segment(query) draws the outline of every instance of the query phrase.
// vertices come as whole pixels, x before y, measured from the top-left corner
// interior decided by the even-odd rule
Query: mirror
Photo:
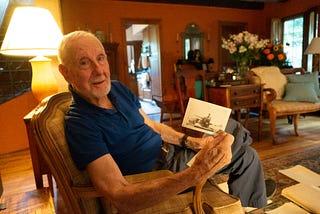
[[[198,25],[194,23],[191,23],[186,26],[185,32],[181,33],[182,54],[182,59],[184,60],[188,60],[188,54],[190,50],[194,51],[196,50],[200,50],[200,52],[203,58],[204,50],[204,33],[202,32],[200,32]]]

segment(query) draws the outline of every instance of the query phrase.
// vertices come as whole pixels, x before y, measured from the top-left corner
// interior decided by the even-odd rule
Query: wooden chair
[[[201,99],[208,102],[208,98],[206,84],[206,71],[202,70],[197,70],[194,66],[186,65],[182,69],[177,71],[175,75],[176,82],[176,86],[178,93],[179,100],[180,104],[181,114],[184,115],[187,105],[188,100],[190,97],[195,98]],[[202,86],[198,87],[197,86],[201,85]],[[199,85],[196,84],[199,83]]]
[[[160,96],[153,95],[152,99],[161,110],[160,115],[160,123],[162,123],[166,121],[169,121],[169,126],[173,127],[173,121],[176,119],[181,120],[181,116],[180,113],[181,113],[178,99],[176,93],[173,93],[173,91],[170,91],[164,90],[164,92],[163,96],[160,97]],[[165,114],[169,114],[169,118],[165,118]]]
[[[44,99],[40,104],[31,120],[31,126],[39,151],[46,161],[53,176],[57,184],[58,190],[62,197],[68,213],[117,213],[117,210],[111,205],[109,201],[96,191],[92,185],[86,171],[79,171],[72,161],[66,141],[64,131],[64,116],[71,102],[71,94],[68,92],[63,92]],[[216,185],[203,181],[192,191],[174,196],[163,202],[155,206],[142,210],[136,213],[206,213],[212,212],[219,213],[244,213],[239,199],[223,192]],[[161,170],[152,172],[126,176],[127,182],[134,183],[169,175],[173,172],[166,170]]]
[[[287,116],[289,121],[293,122],[295,135],[299,137],[298,125],[299,115],[319,111],[320,109],[320,102],[316,102],[292,101],[286,101],[284,98],[285,87],[288,82],[288,76],[284,75],[282,71],[278,67],[272,66],[262,66],[253,68],[248,73],[248,77],[251,83],[264,84],[265,104],[265,109],[268,113],[270,124],[270,130],[273,144],[277,144],[279,143],[276,138],[276,119],[283,116]],[[291,72],[289,68],[284,73],[294,73],[299,72],[304,74],[304,70],[299,68],[300,69],[292,69]]]

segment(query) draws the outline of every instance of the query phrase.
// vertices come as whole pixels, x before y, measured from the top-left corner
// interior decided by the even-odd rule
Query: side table
[[[36,188],[38,189],[44,187],[43,182],[43,175],[47,175],[48,183],[50,191],[53,197],[53,184],[52,175],[47,164],[46,163],[44,159],[39,152],[36,144],[36,140],[32,132],[31,123],[31,119],[35,111],[35,109],[34,109],[25,116],[24,119],[25,124],[27,132],[31,157],[33,168],[34,175],[35,179]]]
[[[236,117],[239,122],[241,118],[241,113],[238,113],[242,109],[247,109],[247,112],[244,124],[246,128],[249,117],[250,109],[254,108],[258,108],[259,112],[258,139],[260,140],[261,136],[262,124],[263,97],[263,84],[245,84],[243,85],[227,85],[216,87],[208,87],[208,100],[212,103],[227,107],[238,112]]]

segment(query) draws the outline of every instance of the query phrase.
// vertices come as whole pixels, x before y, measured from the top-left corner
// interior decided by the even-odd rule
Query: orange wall
[[[320,1],[305,1],[302,5],[300,0],[290,0],[285,3],[265,3],[265,10],[245,10],[225,8],[183,5],[130,2],[118,0],[66,0],[61,2],[62,16],[65,34],[78,29],[85,29],[86,24],[93,33],[99,29],[108,34],[110,25],[112,29],[113,41],[120,43],[118,51],[118,68],[120,72],[119,79],[127,84],[126,70],[124,62],[125,58],[124,36],[121,30],[121,19],[160,19],[160,37],[162,68],[162,82],[163,90],[172,87],[173,70],[172,66],[181,55],[181,43],[176,43],[176,34],[184,31],[187,24],[194,22],[198,24],[201,31],[205,33],[205,50],[204,54],[205,58],[213,57],[216,61],[214,69],[218,70],[218,61],[219,63],[218,49],[221,44],[221,38],[219,38],[219,22],[244,22],[248,23],[248,30],[259,35],[263,38],[269,38],[270,26],[270,20],[274,17],[284,17],[304,11],[316,5],[320,5]],[[207,40],[209,33],[210,41]]]
[[[180,56],[180,50],[181,44],[176,42],[176,34],[184,31],[186,25],[191,22],[195,22],[205,34],[210,33],[210,41],[205,41],[205,58],[212,57],[218,62],[218,48],[222,41],[218,37],[218,25],[219,21],[241,22],[247,22],[250,33],[256,33],[265,38],[269,36],[271,17],[283,17],[303,11],[316,5],[320,5],[319,0],[309,1],[304,1],[302,5],[300,0],[290,0],[285,3],[268,3],[263,11],[257,11],[221,8],[159,4],[127,2],[112,0],[61,0],[62,18],[65,33],[78,29],[84,29],[86,23],[93,32],[98,29],[101,29],[108,33],[108,27],[110,22],[112,28],[113,40],[120,43],[118,55],[119,55],[119,70],[127,71],[122,63],[124,56],[123,36],[120,27],[122,18],[161,19],[160,34],[163,79],[162,77],[163,88],[170,87],[170,83],[173,75],[172,66]],[[0,140],[0,154],[23,149],[28,147],[27,135],[23,121],[23,117],[37,105],[37,101],[30,92],[22,95],[10,101],[0,104],[0,121],[1,125]],[[120,78],[125,79],[123,74]],[[217,70],[217,63],[215,63],[216,68]]]
[[[33,96],[31,92],[28,92],[16,98],[6,102],[0,105],[0,121],[1,125],[0,144],[0,154],[6,153],[23,149],[28,148],[29,144],[28,143],[27,134],[23,119],[25,115],[29,113],[37,104],[38,102]]]
[[[181,43],[176,43],[176,34],[184,31],[187,24],[193,22],[198,24],[200,28],[205,34],[205,51],[204,55],[206,58],[213,57],[218,62],[218,49],[222,39],[218,37],[218,26],[219,21],[241,22],[247,22],[249,31],[267,37],[265,18],[263,11],[220,8],[193,6],[186,6],[170,4],[156,4],[108,0],[70,0],[66,1],[62,1],[62,17],[65,34],[77,29],[85,29],[86,23],[93,33],[98,29],[103,30],[107,34],[109,31],[108,27],[111,23],[113,37],[113,41],[120,43],[118,51],[118,69],[121,71],[126,71],[124,62],[124,36],[121,31],[121,19],[127,18],[142,19],[161,19],[160,30],[160,37],[162,68],[162,82],[163,88],[169,87],[173,76],[173,65],[181,55]],[[120,75],[120,80],[126,82],[125,75]],[[210,35],[210,42],[207,41],[208,32]],[[214,63],[217,71],[218,63]]]
[[[297,0],[289,0],[288,2],[282,3],[267,3],[265,6],[265,10],[269,12],[267,13],[267,18],[270,17],[274,17],[283,18],[292,16],[292,15],[301,13],[316,6],[320,6],[320,0],[303,0],[305,1]]]

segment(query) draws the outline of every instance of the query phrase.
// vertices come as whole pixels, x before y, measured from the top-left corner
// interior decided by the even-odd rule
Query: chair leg
[[[247,110],[246,108],[246,113],[244,121],[244,127],[246,127],[247,129],[248,125],[248,122],[250,118],[250,108],[248,108]],[[240,113],[241,115],[241,110]]]
[[[172,128],[173,124],[173,113],[170,112],[169,115],[169,124]]]
[[[275,138],[275,127],[276,117],[276,113],[272,112],[269,112],[269,114],[270,128],[272,140],[273,144],[277,144],[277,142]]]
[[[260,109],[258,120],[259,124],[258,125],[258,141],[260,141],[262,136],[262,123],[263,117],[262,112]]]
[[[299,136],[300,135],[298,129],[298,124],[299,114],[295,114],[297,115],[293,115],[294,129],[296,136]]]

